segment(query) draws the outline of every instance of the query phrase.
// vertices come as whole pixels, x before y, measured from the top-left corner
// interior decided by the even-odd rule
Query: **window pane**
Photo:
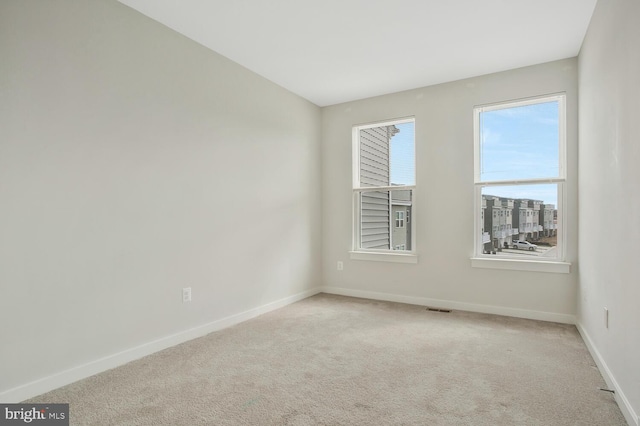
[[[480,112],[480,181],[514,180],[559,177],[560,173],[559,164],[559,101],[554,101],[528,105]]]
[[[394,190],[392,191],[367,191],[359,194],[360,209],[360,237],[359,248],[368,249],[391,250],[411,250],[411,224],[405,218],[412,207],[412,190]]]
[[[415,185],[415,164],[414,159],[415,147],[414,122],[396,124],[398,131],[391,140],[390,162],[391,166],[391,185]]]
[[[408,185],[415,185],[414,140],[414,122],[410,122],[392,125],[360,129],[360,187],[375,186]]]
[[[557,249],[558,229],[558,184],[492,186],[482,188],[482,216],[481,233],[482,253],[524,258],[531,257],[545,257],[554,258],[558,257]]]

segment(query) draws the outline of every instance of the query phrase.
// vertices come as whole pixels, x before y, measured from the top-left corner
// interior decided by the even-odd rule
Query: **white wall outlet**
[[[609,311],[607,307],[604,307],[604,320],[605,328],[608,328],[609,324]]]
[[[342,271],[344,268],[343,262],[342,261],[338,261],[337,264],[337,269],[338,271]]]
[[[191,302],[192,299],[191,288],[192,287],[182,288],[182,299],[183,303]]]

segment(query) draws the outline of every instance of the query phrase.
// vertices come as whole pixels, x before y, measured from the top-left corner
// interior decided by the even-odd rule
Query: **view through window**
[[[476,209],[476,254],[527,259],[562,260],[562,200],[565,178],[565,131],[564,94],[475,108],[475,147],[476,159],[475,170],[476,198],[479,204]]]
[[[415,244],[415,237],[410,219],[416,217],[411,214],[414,209],[415,171],[415,154],[414,119],[404,119],[369,125],[354,127],[354,183],[353,187],[354,197],[354,249],[370,251],[413,251]]]

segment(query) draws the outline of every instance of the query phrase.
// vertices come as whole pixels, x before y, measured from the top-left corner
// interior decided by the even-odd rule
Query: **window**
[[[565,155],[565,94],[537,98],[478,107],[474,109],[476,207],[476,218],[475,247],[476,257],[504,258],[540,261],[564,261],[564,250],[562,238],[563,198],[566,178]],[[498,231],[487,223],[480,211],[494,206],[506,206],[511,232]],[[533,250],[523,250],[514,245],[512,241],[529,242],[535,245]],[[539,221],[541,211],[551,217],[557,217],[557,225],[551,221]],[[484,228],[492,231],[488,238],[481,233]]]
[[[354,217],[353,251],[360,253],[376,253],[381,254],[402,251],[412,254],[415,249],[415,225],[409,222],[410,213],[415,216],[415,155],[414,118],[404,119],[353,127],[353,183]]]

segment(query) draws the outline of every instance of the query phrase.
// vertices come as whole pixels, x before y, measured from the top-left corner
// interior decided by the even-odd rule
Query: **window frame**
[[[416,191],[417,172],[416,149],[416,121],[414,116],[353,125],[352,130],[352,230],[352,248],[350,252],[351,259],[356,260],[384,261],[402,263],[417,263],[416,238],[416,227],[414,223],[411,224],[411,250],[396,251],[392,240],[393,228],[396,219],[390,215],[390,242],[389,249],[374,249],[361,247],[361,208],[360,197],[364,192],[411,190],[411,208],[413,217],[417,214]],[[413,123],[414,133],[413,156],[414,185],[368,186],[361,186],[360,177],[360,132],[363,130],[406,123]]]
[[[570,264],[566,262],[566,252],[567,233],[566,216],[567,200],[566,192],[567,178],[567,130],[566,93],[562,92],[526,98],[498,102],[476,106],[473,111],[474,141],[474,249],[472,260],[472,266],[496,269],[511,269],[548,272],[568,273]],[[544,103],[558,101],[558,177],[506,180],[502,179],[481,181],[481,140],[480,117],[481,113]],[[478,232],[485,226],[482,222],[482,189],[491,187],[535,185],[538,184],[557,184],[557,233],[558,237],[556,257],[550,258],[542,257],[523,259],[514,256],[502,255],[498,257],[492,254],[484,254],[483,249],[482,235]]]

